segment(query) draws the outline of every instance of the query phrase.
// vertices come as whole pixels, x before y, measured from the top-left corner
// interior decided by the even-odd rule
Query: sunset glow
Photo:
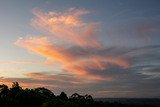
[[[10,85],[13,81],[18,81],[23,88],[27,87],[31,88],[38,87],[46,87],[50,89],[55,93],[58,93],[64,91],[68,93],[77,92],[82,93],[86,92],[96,97],[156,97],[160,96],[160,88],[158,84],[160,84],[160,8],[158,0],[125,1],[123,0],[104,0],[100,1],[80,0],[76,2],[73,0],[68,0],[64,1],[60,0],[43,0],[38,1],[34,0],[22,1],[15,0],[14,2],[10,0],[1,1],[0,6],[1,13],[0,24],[0,83]],[[25,2],[26,6],[22,6]]]

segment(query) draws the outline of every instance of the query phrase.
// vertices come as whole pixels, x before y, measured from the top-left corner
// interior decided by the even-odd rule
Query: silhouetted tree
[[[81,95],[77,94],[79,93],[75,93],[71,95],[70,98],[70,99],[77,100],[85,100],[85,97]]]
[[[71,95],[70,98],[71,99],[79,99],[80,97],[81,96],[77,93],[75,93]]]
[[[4,84],[3,84],[1,85],[0,86],[0,95],[1,97],[5,97],[8,96],[9,92],[8,86]]]
[[[66,100],[68,100],[67,94],[63,92],[61,92],[61,95],[60,93],[59,98],[65,101]]]
[[[86,94],[85,96],[84,96],[86,100],[93,101],[93,99],[91,95]]]
[[[68,98],[66,93],[62,92],[61,93],[60,95],[56,96],[49,90],[43,87],[32,89],[27,89],[29,88],[23,89],[19,86],[18,82],[13,82],[13,84],[11,88],[9,89],[7,85],[2,84],[1,86],[0,84],[0,107],[155,107],[157,106],[145,105],[146,104],[140,105],[128,105],[114,102],[114,103],[105,102],[99,101],[94,101],[91,95],[86,94],[85,96],[80,95],[77,93],[75,93]]]
[[[22,88],[20,87],[18,82],[13,82],[12,87],[10,89],[10,93],[9,93],[11,97],[16,97],[16,95],[22,91]]]
[[[53,92],[43,87],[38,87],[40,88],[35,88],[35,92],[39,93],[43,95],[47,98],[51,98],[55,97],[55,96]]]

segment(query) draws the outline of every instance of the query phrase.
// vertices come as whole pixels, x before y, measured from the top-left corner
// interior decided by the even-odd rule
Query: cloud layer
[[[106,46],[102,37],[99,32],[100,24],[95,22],[87,22],[82,18],[86,15],[91,13],[84,9],[78,9],[72,8],[63,12],[59,12],[55,11],[46,12],[36,9],[33,10],[34,17],[32,20],[32,25],[41,33],[46,36],[42,36],[28,35],[24,38],[19,38],[15,43],[16,45],[25,49],[30,53],[46,58],[46,62],[22,62],[49,66],[54,66],[55,63],[60,66],[60,73],[56,74],[52,73],[53,72],[48,73],[44,71],[37,73],[32,73],[24,74],[26,78],[0,78],[1,82],[8,83],[14,81],[19,81],[24,87],[43,86],[56,90],[58,92],[59,88],[64,90],[69,93],[73,91],[87,92],[93,95],[98,96],[105,97],[107,93],[111,96],[129,96],[138,96],[136,93],[140,94],[139,96],[144,96],[146,95],[151,96],[148,92],[152,92],[152,96],[155,95],[155,97],[160,87],[155,85],[160,84],[160,75],[159,71],[160,57],[160,46],[156,45],[148,46],[150,45],[135,47],[121,47],[117,45],[113,47]],[[115,35],[120,31],[115,29],[110,33]],[[147,27],[147,32],[142,29],[144,33],[148,32],[153,31],[152,29]],[[12,63],[20,63],[18,62],[9,62]]]
[[[46,58],[46,60],[49,59],[61,64],[62,66],[63,71],[75,74],[75,75],[84,76],[88,76],[88,78],[100,80],[104,80],[107,78],[103,78],[101,75],[97,75],[94,73],[91,72],[93,71],[104,72],[105,69],[107,73],[107,67],[108,69],[110,65],[120,66],[118,67],[126,68],[130,65],[129,64],[127,60],[118,56],[117,57],[110,55],[108,55],[104,53],[104,56],[99,54],[104,52],[105,47],[104,47],[102,42],[100,42],[100,39],[97,34],[98,32],[98,24],[93,22],[86,22],[82,20],[82,16],[88,14],[89,12],[83,9],[76,9],[72,8],[64,12],[43,12],[39,10],[34,10],[33,13],[35,17],[32,21],[32,25],[37,29],[38,29],[43,32],[47,32],[47,36],[38,37],[34,37],[30,36],[23,39],[22,38],[17,40],[15,44],[24,48],[38,55],[42,56]]]

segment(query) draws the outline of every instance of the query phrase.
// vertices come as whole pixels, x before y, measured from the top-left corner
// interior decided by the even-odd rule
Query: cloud
[[[46,37],[38,37],[36,38],[32,37],[28,37],[30,38],[22,39],[18,39],[15,43],[15,44],[27,49],[32,52],[37,54],[38,55],[45,57],[48,59],[53,59],[60,62],[64,63],[69,61],[73,58],[67,53],[63,47],[60,47],[56,45],[49,43],[48,38]]]
[[[110,57],[106,58],[108,57],[102,57],[98,56],[100,57],[93,57],[77,62],[72,63],[67,66],[65,66],[64,70],[71,72],[75,72],[76,74],[83,75],[94,75],[98,78],[96,79],[108,80],[106,79],[111,80],[112,80],[112,78],[105,76],[107,77],[103,78],[102,79],[103,75],[96,75],[99,73],[100,74],[102,73],[103,74],[103,72],[110,72],[109,69],[111,65],[119,66],[120,67],[125,68],[129,66],[128,62],[125,60],[120,59],[116,58],[115,59]],[[94,71],[97,71],[95,74]]]
[[[141,93],[141,96],[146,96],[144,95],[152,96],[146,92],[151,92],[155,91],[154,95],[158,92],[159,86],[155,86],[159,83],[159,72],[160,56],[159,45],[149,45],[133,47],[127,46],[122,47],[118,45],[119,46],[105,46],[101,40],[101,36],[98,35],[99,24],[92,22],[87,22],[83,20],[82,16],[89,14],[89,11],[82,9],[78,9],[72,8],[63,12],[51,11],[53,12],[45,12],[38,10],[33,10],[34,17],[32,21],[32,25],[42,33],[46,34],[46,36],[38,36],[30,35],[25,38],[21,38],[16,41],[15,44],[25,49],[30,53],[46,58],[46,62],[50,61],[50,65],[52,66],[52,62],[59,64],[61,68],[61,72],[58,74],[37,73],[33,73],[23,74],[27,77],[22,79],[20,78],[1,78],[2,81],[17,80],[24,82],[28,86],[27,84],[35,83],[35,87],[40,85],[49,87],[50,89],[55,88],[58,90],[58,87],[63,89],[70,93],[69,88],[74,91],[79,90],[83,90],[84,92],[88,92],[94,95],[99,91],[100,95],[104,94],[102,93],[108,94],[108,92],[114,92],[111,96],[116,94],[119,92],[123,93],[118,95],[121,96],[126,94],[133,96],[137,93]],[[124,29],[119,26],[120,30]],[[92,88],[92,91],[88,90]]]
[[[68,94],[73,94],[71,90],[74,90],[75,93],[77,89],[78,91],[80,88],[88,86],[90,84],[98,82],[96,81],[91,81],[88,78],[79,76],[78,75],[68,74],[49,74],[45,72],[40,72],[38,73],[31,73],[23,74],[27,77],[21,78],[8,78],[0,77],[0,83],[6,84],[10,86],[11,87],[12,82],[17,81],[19,82],[20,86],[22,86],[24,88],[30,88],[45,87],[50,89],[55,93],[57,94],[61,92],[62,91],[66,91],[64,90],[68,91]],[[87,81],[88,79],[89,81]]]
[[[126,44],[130,46],[140,46],[151,45],[155,44],[155,42],[153,44],[153,40],[155,41],[155,39],[159,39],[160,25],[157,23],[160,23],[160,17],[158,16],[150,17],[146,16],[148,17],[134,17],[123,20],[123,19],[113,22],[112,23],[106,30],[107,30],[107,36],[114,44],[111,45],[120,45],[125,46]],[[116,44],[117,43],[119,44]]]
[[[33,13],[35,17],[32,21],[33,26],[41,31],[49,32],[49,35],[45,36],[38,37],[28,36],[25,38],[21,38],[16,41],[15,44],[28,50],[28,51],[38,55],[46,58],[46,60],[51,60],[56,61],[56,62],[61,64],[62,68],[64,71],[69,73],[74,74],[81,76],[88,76],[91,80],[95,79],[96,80],[111,80],[113,79],[109,77],[107,78],[102,78],[101,75],[95,75],[97,74],[90,72],[93,70],[99,70],[99,72],[106,70],[105,72],[107,72],[107,68],[111,65],[115,65],[120,67],[125,68],[129,66],[129,64],[127,60],[120,57],[116,57],[112,55],[107,55],[106,49],[105,48],[99,40],[100,40],[97,35],[97,31],[98,27],[96,23],[83,21],[81,17],[84,15],[88,14],[89,12],[83,9],[76,9],[72,8],[64,12],[45,12],[38,10],[34,10]]]
[[[79,47],[80,51],[74,51],[70,48],[60,47],[56,46],[58,45],[50,44],[51,43],[43,40],[45,39],[39,38],[30,38],[30,37],[26,39],[21,39],[16,41],[16,44],[22,47],[27,49],[32,52],[39,55],[51,60],[56,61],[61,64],[64,70],[65,71],[79,75],[88,75],[88,78],[102,79],[104,79],[99,76],[93,75],[92,74],[91,70],[106,70],[105,72],[107,72],[107,70],[108,66],[112,64],[112,65],[116,65],[120,67],[125,68],[129,66],[129,65],[128,61],[118,56],[117,57],[107,54],[104,53],[106,50],[100,50],[95,48],[90,50],[95,53],[90,53],[89,50],[84,50],[83,47]],[[102,55],[100,57],[100,53],[102,53],[104,54]],[[82,56],[81,54],[82,52]],[[87,53],[84,53],[85,52]]]
[[[52,85],[46,83],[40,82],[42,81],[37,81],[30,78],[6,78],[0,77],[0,82],[1,84],[5,84],[9,86],[10,88],[12,84],[12,82],[14,82],[18,81],[23,88],[28,88],[43,87],[47,87],[52,86],[53,89],[53,87],[57,87],[57,86],[52,84]]]
[[[52,63],[53,65],[54,62],[49,61],[45,61],[41,62],[28,60],[29,61],[25,60],[23,61],[21,60],[17,61],[0,61],[0,64],[27,64],[32,65],[30,64],[35,65],[50,65]]]
[[[64,42],[68,44],[72,44],[81,46],[85,48],[90,47],[101,47],[102,44],[101,44],[96,36],[98,24],[96,23],[91,22],[87,23],[88,22],[83,22],[81,19],[82,16],[88,14],[89,12],[84,9],[76,9],[72,8],[64,12],[43,12],[39,10],[34,10],[33,13],[35,16],[35,17],[32,21],[32,25],[37,29],[39,29],[44,32],[51,35],[53,37],[58,39],[59,41]]]
[[[65,74],[56,74],[58,75],[48,73],[48,72],[31,73],[25,74],[27,78],[1,78],[0,80],[1,82],[9,84],[14,81],[19,81],[22,86],[24,87],[28,87],[32,88],[42,86],[46,87],[52,90],[53,90],[54,93],[58,94],[62,91],[63,91],[67,92],[70,96],[73,92],[77,92],[83,94],[88,93],[96,97],[114,97],[112,96],[119,97],[126,97],[130,96],[135,97],[146,97],[144,96],[153,97],[153,96],[158,98],[160,86],[156,84],[160,84],[159,69],[159,63],[153,63],[155,60],[155,56],[158,62],[158,57],[160,57],[159,50],[160,47],[157,45],[155,46],[148,46],[136,48],[129,48],[121,49],[115,48],[103,49],[105,50],[99,49],[101,50],[95,52],[92,50],[95,56],[96,55],[101,54],[99,55],[104,55],[111,56],[111,55],[123,58],[124,56],[128,61],[129,59],[130,64],[126,66],[125,65],[110,63],[109,64],[102,61],[107,59],[108,58],[104,59],[103,58],[97,63],[103,63],[101,64],[95,64],[97,60],[88,60],[86,60],[91,62],[83,62],[82,67],[81,65],[77,63],[79,65],[78,68],[73,68],[77,70],[80,69],[84,69],[89,75],[85,75],[83,76],[75,74],[69,74],[66,72],[62,72]],[[84,55],[85,57],[91,54],[92,53],[86,52]],[[154,53],[153,57],[152,54],[148,59],[148,54],[150,54],[150,52]],[[101,77],[101,80],[96,78],[96,80],[93,75],[96,75],[96,77]],[[77,57],[82,57],[81,55],[77,55]],[[76,66],[71,66],[74,67],[78,67]],[[90,77],[92,74],[92,78]]]

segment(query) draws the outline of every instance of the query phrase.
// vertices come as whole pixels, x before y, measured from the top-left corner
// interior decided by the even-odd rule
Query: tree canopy
[[[60,95],[54,95],[54,93],[48,89],[43,87],[39,87],[34,89],[27,89],[29,88],[24,89],[20,86],[18,82],[13,82],[12,87],[10,88],[8,88],[8,86],[4,84],[0,85],[0,107],[147,107],[147,106],[140,106],[128,105],[117,103],[112,103],[99,101],[95,101],[92,97],[92,96],[87,94],[83,96],[78,94],[79,93],[75,93],[68,97],[66,93],[65,92],[61,92]],[[151,107],[149,105],[148,107]]]

